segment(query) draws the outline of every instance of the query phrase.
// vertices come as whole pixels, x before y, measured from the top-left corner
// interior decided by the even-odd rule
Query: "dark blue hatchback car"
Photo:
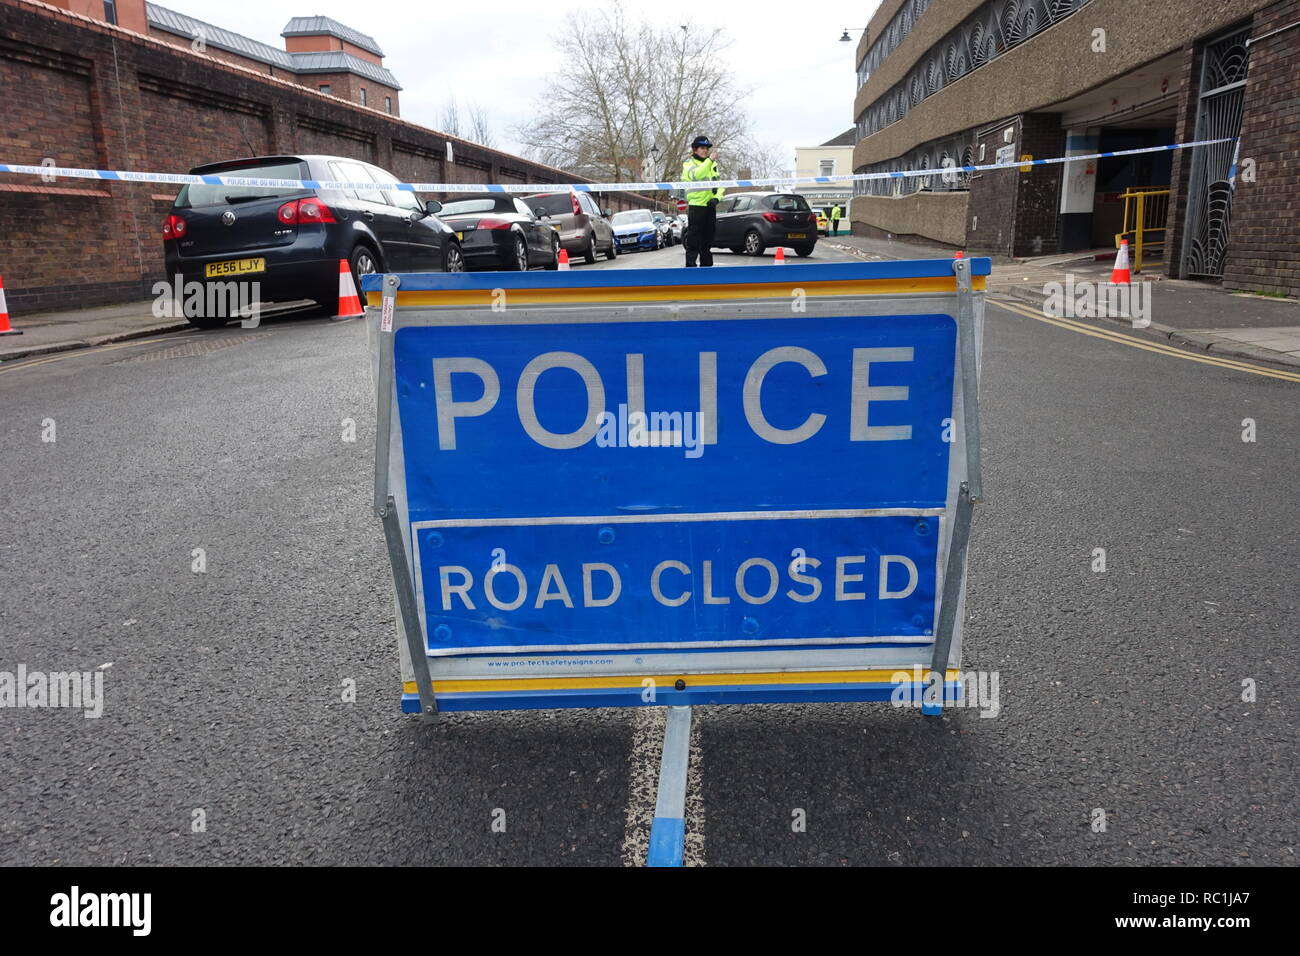
[[[250,158],[195,167],[191,172],[198,175],[222,174],[256,179],[374,183],[373,187],[341,191],[270,185],[260,186],[186,185],[181,188],[163,225],[165,264],[169,279],[207,284],[235,280],[258,284],[258,298],[264,302],[310,299],[331,310],[337,305],[339,260],[347,260],[359,289],[360,275],[376,272],[464,271],[464,259],[457,234],[436,216],[441,207],[436,201],[423,202],[411,192],[395,188],[398,181],[392,174],[362,161],[335,156],[305,155]],[[203,328],[221,327],[233,316],[186,315],[193,324]]]

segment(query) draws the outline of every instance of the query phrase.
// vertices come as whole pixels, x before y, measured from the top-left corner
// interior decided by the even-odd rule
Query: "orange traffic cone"
[[[339,303],[336,318],[350,318],[364,315],[364,311],[361,305],[357,289],[347,260],[339,259]]]
[[[561,248],[559,251],[557,261],[558,263],[557,268],[560,270],[569,270],[570,266],[569,257],[566,249]]]
[[[954,255],[954,259],[964,259],[964,254],[962,250],[957,250]]]
[[[21,330],[11,328],[7,308],[3,286],[3,280],[0,276],[0,336],[11,335],[18,335],[23,334]]]
[[[783,247],[778,246],[775,253],[775,264],[782,265],[780,264],[785,264],[785,255]]]
[[[1128,239],[1123,239],[1117,255],[1109,284],[1131,284]]]

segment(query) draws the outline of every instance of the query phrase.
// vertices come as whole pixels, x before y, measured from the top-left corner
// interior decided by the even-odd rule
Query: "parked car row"
[[[261,302],[311,300],[331,311],[338,305],[338,261],[347,260],[358,286],[363,275],[379,272],[557,269],[561,248],[576,260],[595,263],[600,255],[612,260],[623,250],[670,246],[682,239],[681,218],[641,209],[613,214],[590,194],[577,191],[547,192],[520,198],[503,194],[455,197],[444,203],[423,200],[400,186],[396,176],[369,163],[338,156],[304,155],[259,157],[203,165],[190,170],[195,175],[312,182],[344,182],[364,185],[346,190],[271,185],[227,186],[214,182],[182,186],[163,224],[164,261],[168,276],[185,282],[256,281]],[[195,315],[189,321],[205,329],[224,325],[229,317]]]

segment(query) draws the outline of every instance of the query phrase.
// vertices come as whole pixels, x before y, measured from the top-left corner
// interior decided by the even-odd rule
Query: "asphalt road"
[[[400,715],[392,604],[382,534],[370,511],[374,411],[361,323],[278,318],[255,330],[179,334],[0,367],[0,636],[0,670],[104,670],[104,714],[0,708],[0,863],[7,864],[619,864],[637,858],[657,756],[655,711],[555,711],[443,716],[435,725]],[[1300,384],[1168,356],[989,306],[982,387],[986,503],[977,510],[971,550],[965,666],[1000,673],[1000,715],[959,708],[936,722],[883,704],[697,708],[687,858],[698,864],[1295,864],[1296,739]],[[681,247],[576,268],[631,268],[680,264]],[[1242,419],[1256,420],[1257,441],[1242,442]],[[1106,548],[1107,571],[1092,571],[1094,548]],[[718,266],[744,266],[753,260],[719,253]],[[1242,702],[1242,679],[1256,682],[1256,702]],[[806,832],[792,832],[794,811],[806,812]],[[1105,832],[1090,827],[1097,809],[1106,811]],[[201,547],[207,572],[191,570]],[[341,440],[351,418],[357,440]]]

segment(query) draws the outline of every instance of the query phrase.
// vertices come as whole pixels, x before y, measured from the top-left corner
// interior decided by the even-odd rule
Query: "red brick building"
[[[0,1],[0,163],[180,173],[204,163],[250,155],[318,153],[348,156],[379,165],[406,181],[476,183],[557,183],[582,181],[581,177],[406,122],[398,116],[399,83],[383,66],[383,53],[373,39],[325,17],[294,18],[284,29],[282,50],[140,0],[60,0],[58,5],[29,0]],[[145,299],[153,283],[163,277],[161,225],[177,190],[164,185],[0,174],[0,271],[12,313]],[[615,209],[650,205],[645,197],[607,193],[603,202]]]

